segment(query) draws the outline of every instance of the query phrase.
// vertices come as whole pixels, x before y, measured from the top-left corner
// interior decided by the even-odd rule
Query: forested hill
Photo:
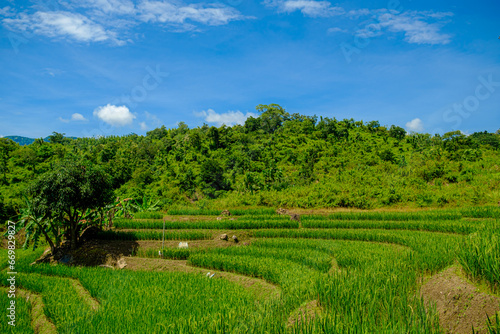
[[[26,145],[30,145],[34,143],[36,139],[34,138],[25,137],[21,136],[5,136],[4,138],[10,139],[11,140],[18,144],[23,146]],[[42,140],[46,142],[50,142],[50,136],[47,137],[40,140]],[[70,139],[76,139],[76,137],[67,137]]]
[[[117,196],[140,198],[144,195],[161,200],[164,207],[172,205],[223,206],[263,205],[293,207],[338,207],[371,208],[386,206],[434,206],[496,203],[500,198],[500,135],[491,133],[476,133],[466,136],[457,131],[443,135],[409,134],[397,126],[385,127],[374,121],[367,123],[350,119],[341,120],[295,114],[291,115],[277,105],[261,105],[257,107],[261,113],[258,118],[248,118],[244,125],[213,127],[205,125],[191,130],[182,122],[175,129],[157,128],[144,136],[132,135],[117,137],[68,139],[57,133],[49,137],[49,143],[39,139],[29,146],[21,146],[5,138],[0,139],[0,177],[1,183],[0,214],[4,216],[13,213],[21,202],[23,191],[32,180],[50,169],[61,159],[86,160],[101,167],[109,173]]]
[[[21,136],[7,136],[4,138],[9,139],[20,145],[28,145],[32,144],[35,140],[34,138],[30,138]]]

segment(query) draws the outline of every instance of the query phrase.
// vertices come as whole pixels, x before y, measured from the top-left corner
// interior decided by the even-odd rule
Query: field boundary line
[[[71,278],[67,278],[76,291],[78,295],[91,309],[91,310],[95,311],[99,310],[100,304],[96,299],[91,296],[89,291],[83,287],[83,286],[78,279]]]

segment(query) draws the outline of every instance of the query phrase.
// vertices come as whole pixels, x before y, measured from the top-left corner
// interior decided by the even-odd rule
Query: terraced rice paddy
[[[41,296],[45,316],[59,333],[445,333],[449,330],[440,321],[438,309],[421,297],[421,286],[433,275],[453,265],[458,266],[486,292],[499,293],[500,263],[499,210],[492,207],[418,212],[340,212],[324,215],[302,215],[300,221],[291,220],[288,215],[277,215],[272,209],[238,210],[236,215],[216,219],[220,211],[198,210],[171,210],[165,214],[165,222],[156,214],[116,222],[113,230],[102,233],[99,237],[101,243],[125,242],[136,243],[135,259],[124,257],[130,264],[124,269],[41,264],[30,265],[43,251],[17,251],[18,287],[31,294]],[[0,332],[27,333],[41,331],[33,325],[34,305],[18,296],[18,326],[14,331],[2,321]],[[470,327],[485,333],[498,333],[498,317],[490,313],[490,324],[484,315],[479,320],[471,319]],[[188,242],[190,248],[182,249],[175,247],[179,241]],[[8,300],[2,295],[0,301],[3,310]],[[162,250],[163,228],[165,224],[165,246]],[[229,240],[220,240],[220,234],[227,234]],[[1,272],[3,285],[7,275],[5,270]],[[6,267],[6,257],[2,256],[2,268]]]

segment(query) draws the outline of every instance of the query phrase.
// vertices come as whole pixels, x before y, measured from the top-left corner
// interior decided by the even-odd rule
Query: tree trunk
[[[76,249],[77,243],[77,221],[72,221],[71,224],[71,230],[70,228],[71,235],[70,246],[72,250]]]
[[[51,249],[51,254],[54,255],[56,247],[55,246],[53,242],[50,238],[45,230],[42,230],[43,233],[47,241],[48,242]]]

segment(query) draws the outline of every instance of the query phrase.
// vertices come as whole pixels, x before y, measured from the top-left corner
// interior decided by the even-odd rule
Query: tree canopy
[[[165,209],[173,205],[194,205],[205,206],[214,203],[225,206],[264,205],[298,207],[334,207],[369,208],[387,206],[434,206],[491,203],[499,202],[495,194],[499,192],[498,171],[500,137],[498,133],[479,132],[469,135],[458,132],[436,135],[421,133],[408,133],[398,125],[382,125],[377,121],[364,122],[359,120],[294,114],[290,114],[278,104],[257,105],[258,117],[248,117],[244,125],[218,127],[206,125],[191,129],[181,121],[176,128],[168,129],[164,126],[150,131],[145,136],[133,135],[92,138],[65,138],[54,132],[51,142],[37,141],[30,145],[20,146],[7,139],[0,139],[0,213],[2,221],[19,212],[24,205],[23,191],[36,179],[39,195],[38,203],[54,215],[64,213],[64,219],[75,220],[75,211],[90,210],[110,198],[111,190],[116,197],[140,199],[145,196],[160,200],[159,205]],[[65,161],[87,161],[83,164],[67,165]],[[108,189],[108,180],[111,185],[110,193],[99,193],[99,189]],[[82,207],[72,203],[72,198],[77,198]],[[67,176],[58,179],[58,173]]]
[[[30,187],[28,193],[33,200],[32,204],[38,211],[43,218],[47,220],[55,220],[69,237],[71,248],[76,248],[80,232],[89,222],[82,221],[82,217],[86,214],[88,210],[96,210],[101,209],[112,202],[113,198],[113,192],[111,183],[108,175],[98,166],[88,163],[76,163],[68,161],[63,161],[52,170],[40,176]]]

